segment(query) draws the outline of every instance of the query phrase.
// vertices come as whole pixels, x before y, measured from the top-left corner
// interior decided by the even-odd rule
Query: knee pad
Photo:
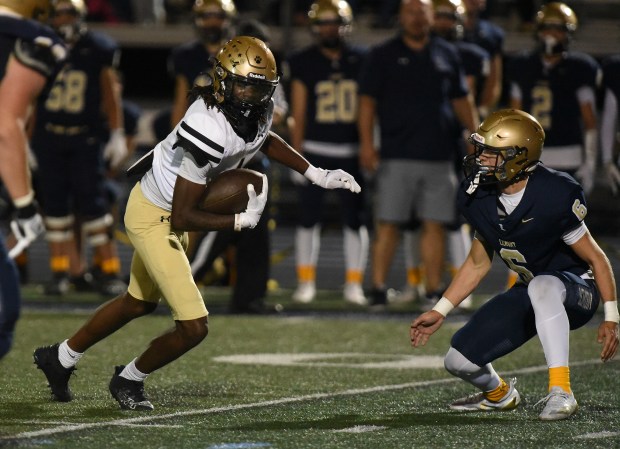
[[[74,216],[69,214],[68,216],[58,217],[54,217],[48,216],[44,218],[44,222],[46,229],[45,237],[46,241],[59,243],[69,241],[73,238],[74,234],[73,232]]]
[[[563,304],[566,297],[566,288],[563,282],[557,277],[550,275],[540,275],[533,278],[528,285],[528,294],[531,303],[535,311],[537,311],[552,308],[554,309]]]
[[[96,233],[106,229],[113,223],[113,219],[111,214],[106,214],[102,216],[88,221],[85,221],[82,225],[82,229],[85,233],[90,234]]]

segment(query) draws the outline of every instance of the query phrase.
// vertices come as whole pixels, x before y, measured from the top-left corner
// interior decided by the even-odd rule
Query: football
[[[262,174],[254,170],[239,168],[241,169],[233,169],[223,172],[207,183],[204,194],[200,202],[199,207],[204,211],[217,214],[236,214],[245,211],[249,198],[247,192],[247,184],[253,185],[257,195],[262,192]]]

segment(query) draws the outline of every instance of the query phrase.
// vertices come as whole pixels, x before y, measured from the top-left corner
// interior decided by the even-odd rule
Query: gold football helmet
[[[564,3],[558,2],[553,2],[543,5],[542,7],[537,13],[536,20],[538,30],[548,27],[553,27],[560,28],[570,33],[575,32],[578,26],[578,22],[577,17],[572,9]]]
[[[311,25],[316,25],[324,22],[339,21],[341,25],[348,27],[352,26],[353,18],[352,9],[347,1],[343,0],[318,0],[312,3],[308,12],[308,16]]]
[[[462,0],[433,0],[434,16],[435,14],[436,21],[433,27],[433,31],[440,36],[449,40],[461,39],[464,33],[464,23],[466,12],[466,8]],[[451,22],[451,26],[446,28],[439,23],[437,19],[441,19],[442,18],[447,18]]]
[[[577,18],[572,9],[565,4],[560,2],[554,2],[544,5],[538,13],[536,18],[537,24],[536,40],[538,41],[541,52],[547,55],[556,55],[561,54],[567,51],[574,32],[576,31],[578,23]],[[549,30],[558,30],[563,32],[559,34]]]
[[[514,109],[504,109],[493,112],[479,126],[477,132],[473,133],[469,139],[475,148],[474,154],[466,156],[463,165],[466,177],[473,185],[503,182],[510,183],[526,178],[536,167],[540,159],[545,137],[544,129],[535,118],[526,112]],[[485,165],[480,157],[484,154],[494,161],[494,165]]]
[[[193,15],[200,15],[212,13],[223,13],[224,17],[225,18],[231,19],[237,16],[237,10],[233,0],[195,0],[192,9]]]
[[[26,18],[34,19],[43,22],[47,21],[53,4],[55,0],[0,0],[0,7],[5,7],[14,12]]]
[[[230,26],[230,22],[236,17],[237,13],[236,7],[233,0],[195,0],[192,9],[194,27],[200,40],[207,45],[219,48],[224,41],[233,35],[228,33]]]
[[[83,23],[87,13],[87,8],[84,0],[56,0],[55,4],[52,9],[50,24],[54,29],[63,39],[67,43],[71,44],[76,42],[86,32],[86,25]]]
[[[226,115],[236,121],[247,119],[254,120],[259,118],[264,112],[279,81],[275,59],[271,51],[264,42],[256,38],[248,36],[238,36],[227,42],[218,53],[216,57],[212,75],[215,98]]]

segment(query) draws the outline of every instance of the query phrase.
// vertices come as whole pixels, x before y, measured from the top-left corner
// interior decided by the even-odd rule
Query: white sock
[[[566,296],[565,284],[555,276],[547,275],[541,275],[536,277],[528,284],[528,294],[534,310],[537,333],[541,342],[547,363],[549,367],[568,366],[569,356],[569,336],[570,326],[564,303]]]
[[[344,245],[345,265],[346,271],[356,271],[363,274],[365,270],[368,256],[369,240],[367,228],[365,226],[361,226],[357,231],[347,227],[344,227]]]
[[[64,368],[70,368],[75,366],[82,356],[84,354],[75,351],[70,348],[67,343],[68,339],[59,344],[58,357],[61,364]]]
[[[147,378],[148,374],[143,373],[136,368],[135,363],[136,359],[133,359],[123,370],[119,376],[132,381],[143,382]]]
[[[316,225],[310,228],[298,227],[297,226],[295,238],[296,264],[298,266],[316,266],[318,259],[320,247],[320,233],[321,229],[320,225]]]

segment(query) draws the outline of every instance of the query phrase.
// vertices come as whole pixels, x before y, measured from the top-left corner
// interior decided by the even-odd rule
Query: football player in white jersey
[[[125,366],[117,366],[109,385],[110,392],[124,410],[153,410],[153,405],[145,396],[143,382],[149,374],[171,362],[201,342],[208,334],[207,309],[192,276],[190,265],[185,253],[188,231],[254,228],[259,221],[267,199],[267,177],[263,178],[263,191],[258,195],[248,186],[249,203],[244,213],[225,215],[211,214],[198,208],[207,183],[221,172],[243,166],[258,151],[302,174],[312,182],[324,188],[344,188],[359,193],[360,187],[351,175],[341,170],[326,171],[313,166],[270,129],[273,113],[272,94],[279,81],[274,55],[261,40],[241,35],[227,42],[217,55],[209,86],[195,87],[191,94],[193,102],[183,118],[170,134],[135,166],[134,171],[146,166],[147,170],[133,190],[128,201],[125,222],[127,233],[135,249],[128,291],[105,304],[68,340],[34,350],[35,363],[45,374],[55,400],[67,402],[73,399],[68,382],[77,362],[85,351],[132,320],[153,312],[162,297],[167,301],[175,321],[174,328],[153,340],[145,351]]]

